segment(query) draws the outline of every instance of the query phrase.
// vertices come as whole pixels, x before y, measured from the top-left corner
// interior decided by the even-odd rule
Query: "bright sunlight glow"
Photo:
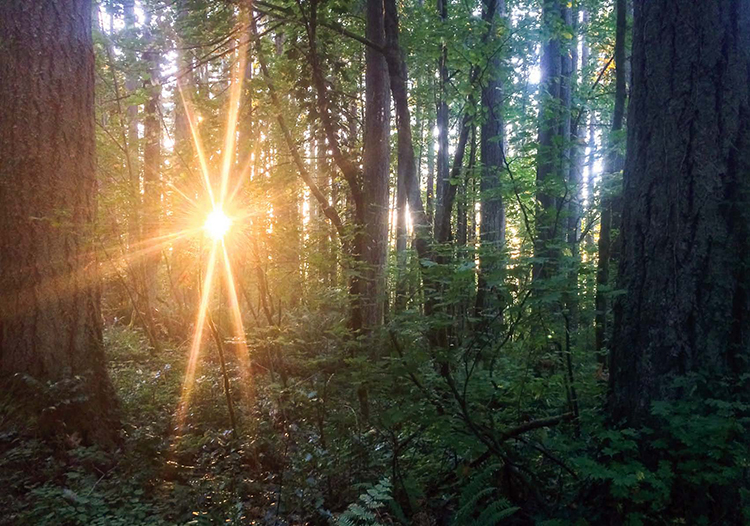
[[[215,240],[221,240],[230,228],[232,221],[219,207],[209,214],[205,223],[204,227],[208,235]]]

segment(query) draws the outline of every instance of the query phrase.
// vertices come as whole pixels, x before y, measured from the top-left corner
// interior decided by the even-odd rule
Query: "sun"
[[[211,238],[217,241],[222,240],[232,224],[232,220],[225,214],[221,208],[216,208],[208,215],[204,225],[204,229]]]

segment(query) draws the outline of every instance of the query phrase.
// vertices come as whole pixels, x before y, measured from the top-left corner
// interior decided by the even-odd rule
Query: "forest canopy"
[[[750,0],[1,0],[0,5],[0,486],[0,525],[262,525],[750,524]]]

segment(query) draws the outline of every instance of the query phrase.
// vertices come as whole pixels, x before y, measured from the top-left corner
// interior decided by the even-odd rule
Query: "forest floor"
[[[195,386],[182,428],[178,433],[176,422],[187,359],[187,345],[164,349],[159,355],[150,351],[139,331],[120,326],[107,329],[105,339],[111,376],[121,404],[123,445],[114,453],[80,445],[78,437],[65,435],[64,443],[54,447],[30,434],[30,429],[13,417],[14,403],[6,397],[0,404],[0,476],[5,490],[0,492],[0,524],[108,525],[295,524],[318,517],[315,522],[327,523],[330,515],[322,503],[346,503],[347,493],[333,495],[338,479],[351,477],[354,473],[332,476],[314,422],[290,418],[289,412],[302,403],[309,409],[317,404],[316,393],[303,384],[282,386],[287,381],[266,367],[263,380],[254,385],[252,404],[240,398],[240,375],[235,363],[228,361],[239,435],[234,437],[226,402],[220,365],[214,346],[204,347],[195,380]],[[58,386],[47,386],[41,397],[67,403]]]

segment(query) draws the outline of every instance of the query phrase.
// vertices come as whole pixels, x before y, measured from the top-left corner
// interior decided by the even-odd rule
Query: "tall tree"
[[[129,103],[126,110],[127,128],[127,139],[123,145],[127,159],[127,164],[129,172],[128,187],[129,206],[128,211],[128,241],[131,246],[135,245],[140,241],[141,233],[140,217],[141,209],[140,176],[138,125],[138,104]],[[124,34],[129,44],[124,51],[130,66],[126,74],[125,87],[128,95],[134,95],[138,87],[138,77],[136,65],[136,55],[132,50],[135,40],[136,34],[135,0],[123,0]]]
[[[390,154],[389,134],[390,120],[390,101],[388,67],[383,54],[367,45],[365,53],[366,60],[365,75],[365,118],[363,164],[363,185],[365,242],[363,248],[363,261],[366,266],[364,270],[366,277],[364,296],[362,301],[364,326],[373,327],[382,322],[384,299],[384,274],[388,243],[389,178]],[[381,46],[385,43],[383,0],[368,0],[366,8],[366,36],[369,41]]]
[[[481,125],[480,150],[482,169],[480,184],[481,221],[480,226],[481,260],[478,290],[476,302],[478,310],[484,308],[488,303],[487,277],[495,270],[498,256],[497,252],[505,242],[505,212],[501,192],[500,176],[503,166],[504,149],[503,88],[500,73],[501,60],[499,54],[490,58],[488,66],[488,81],[482,89],[481,97],[483,109],[487,113]],[[484,0],[483,5],[483,20],[490,26],[489,34],[495,36],[500,21],[505,15],[505,0]],[[495,38],[489,40],[494,43]]]
[[[437,222],[439,218],[439,210],[443,203],[445,188],[449,183],[449,108],[447,98],[447,93],[449,80],[448,73],[448,55],[447,40],[443,34],[440,46],[440,53],[438,63],[438,78],[436,112],[437,140],[438,144],[437,157],[437,169],[434,198],[435,226],[435,232],[439,229]],[[443,30],[447,32],[448,18],[448,6],[449,0],[437,0],[437,9]]]
[[[604,178],[602,186],[600,232],[598,243],[598,252],[595,304],[595,349],[603,367],[607,364],[603,354],[607,329],[609,271],[611,252],[611,237],[613,217],[613,198],[609,193],[612,189],[606,184],[613,175],[623,169],[624,160],[618,140],[618,133],[622,130],[625,113],[626,95],[626,48],[627,14],[626,0],[617,0],[616,11],[615,68],[615,101],[611,131],[606,159]]]
[[[695,373],[729,382],[747,372],[750,353],[750,269],[746,258],[750,247],[750,82],[750,3],[743,0],[718,0],[708,3],[691,0],[635,0],[632,56],[633,74],[624,180],[619,287],[627,293],[617,301],[611,359],[611,417],[635,425],[650,421],[651,402],[681,396],[672,381],[678,376]],[[720,384],[713,383],[711,397],[721,396]]]
[[[144,81],[144,88],[148,95],[144,113],[143,182],[143,200],[142,235],[145,240],[153,240],[159,237],[161,217],[161,113],[160,107],[161,93],[159,56],[152,28],[150,27],[151,17],[149,13],[146,18],[145,42],[148,47],[142,56],[149,70]],[[149,318],[152,317],[156,299],[158,266],[162,253],[156,252],[145,259],[143,265],[143,294]]]
[[[537,208],[535,257],[541,259],[535,269],[535,276],[550,277],[558,259],[560,239],[562,233],[561,212],[564,205],[564,192],[560,191],[568,176],[568,153],[571,123],[570,112],[571,97],[570,82],[572,66],[570,54],[565,41],[567,29],[571,22],[571,11],[566,2],[559,0],[544,0],[542,14],[544,40],[541,61],[541,100],[539,114],[539,133],[537,163]]]
[[[22,0],[10,0],[0,3],[0,39],[4,48],[0,60],[0,223],[0,368],[3,375],[26,374],[43,381],[79,382],[85,397],[75,397],[72,403],[52,415],[65,433],[80,433],[85,441],[107,444],[117,440],[117,406],[105,367],[94,237],[96,205],[96,170],[94,152],[94,60],[91,27],[91,0],[53,0],[29,3]]]

